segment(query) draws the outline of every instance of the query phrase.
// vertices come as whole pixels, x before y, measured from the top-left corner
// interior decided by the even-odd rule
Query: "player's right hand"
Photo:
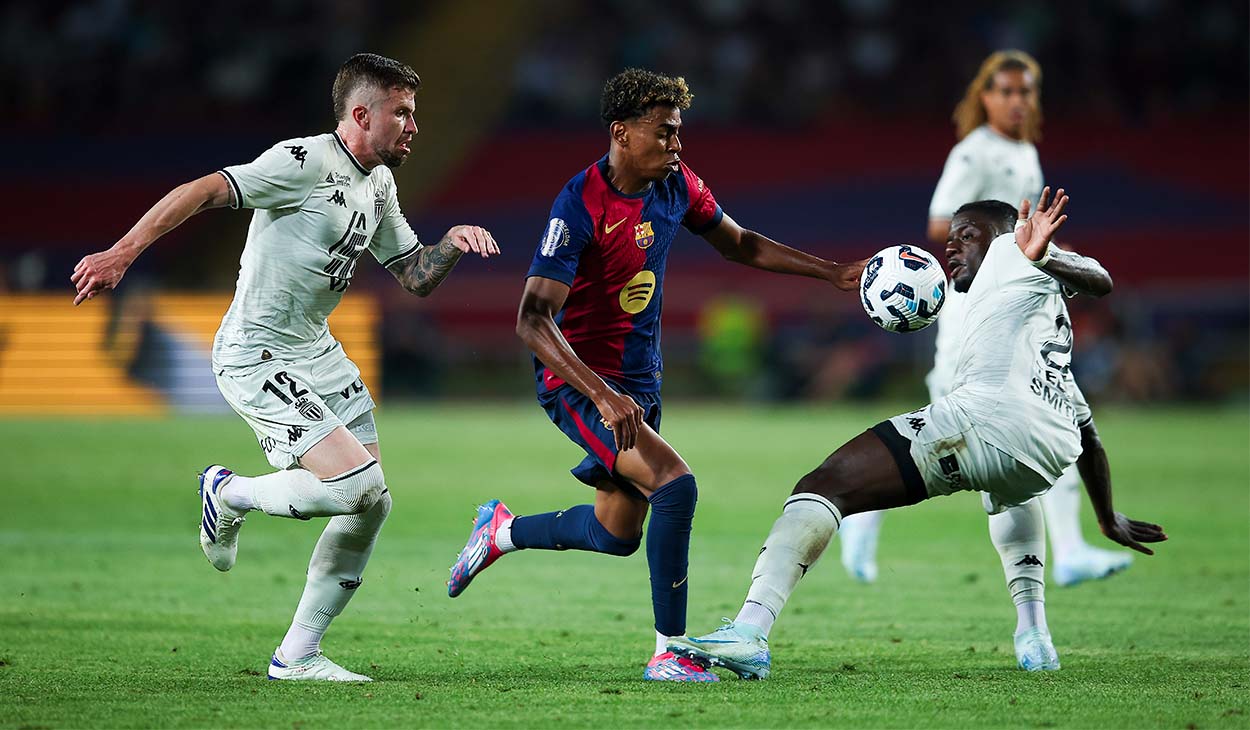
[[[643,423],[644,410],[631,397],[610,390],[607,394],[596,400],[596,406],[600,413],[602,423],[614,434],[617,450],[626,451],[634,447]]]
[[[129,257],[113,248],[86,256],[78,262],[71,277],[71,282],[75,285],[77,294],[74,302],[75,306],[86,300],[91,299],[103,291],[114,289],[122,278],[130,263]]]
[[[1140,543],[1145,542],[1149,543],[1167,541],[1167,536],[1160,525],[1130,519],[1121,513],[1114,512],[1114,521],[1110,524],[1100,524],[1101,529],[1105,536],[1117,543],[1148,555],[1154,555],[1153,551]]]

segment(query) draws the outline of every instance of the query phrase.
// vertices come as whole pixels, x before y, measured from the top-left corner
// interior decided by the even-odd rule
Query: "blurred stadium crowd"
[[[948,115],[976,66],[995,47],[1023,47],[1041,60],[1046,128],[1040,152],[1048,180],[1072,185],[1089,227],[1075,232],[1122,279],[1113,298],[1076,304],[1077,368],[1088,395],[1105,399],[1243,399],[1250,390],[1247,160],[1248,12],[1245,2],[1137,0],[1066,4],[952,2],[928,5],[889,0],[540,1],[525,4],[524,42],[487,60],[506,97],[494,113],[476,105],[472,89],[449,92],[447,67],[417,67],[427,84],[417,102],[488,115],[449,166],[424,169],[422,156],[447,128],[422,128],[421,145],[399,179],[404,208],[427,239],[452,222],[479,222],[492,228],[508,254],[487,270],[466,261],[437,296],[420,302],[404,296],[380,270],[358,278],[353,293],[372,291],[381,305],[379,333],[385,395],[525,396],[530,390],[511,320],[525,267],[558,185],[601,153],[597,93],[605,77],[634,64],[687,76],[695,92],[686,155],[739,221],[780,239],[833,257],[865,254],[896,240],[921,240],[928,198],[953,139]],[[0,85],[5,131],[24,140],[5,161],[4,195],[11,201],[42,191],[29,214],[58,225],[27,226],[0,242],[0,292],[69,292],[66,276],[79,256],[117,237],[159,196],[180,181],[249,158],[278,139],[326,130],[330,127],[329,80],[347,55],[366,48],[407,60],[418,29],[436,27],[453,3],[209,0],[193,4],[129,0],[13,3],[0,10]],[[876,331],[853,302],[796,302],[786,284],[730,273],[707,250],[677,255],[665,303],[669,393],[770,398],[911,397],[931,359],[931,334],[896,338]],[[189,225],[156,248],[126,280],[132,291],[230,289],[247,217],[218,213]],[[503,1],[470,4],[481,22],[516,11]],[[1212,255],[1211,276],[1192,260],[1165,258],[1179,247]],[[416,178],[433,178],[425,193],[414,195]],[[839,230],[829,230],[828,210],[838,213]],[[516,183],[503,173],[535,170]]]

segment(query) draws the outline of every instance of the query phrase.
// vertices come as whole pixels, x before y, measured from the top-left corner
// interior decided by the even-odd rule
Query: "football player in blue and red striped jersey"
[[[452,570],[448,595],[458,596],[475,576],[504,554],[519,549],[576,549],[626,556],[640,548],[646,512],[652,512],[646,543],[657,637],[655,654],[643,674],[647,680],[715,681],[716,676],[691,661],[666,652],[666,639],[685,634],[689,540],[697,493],[695,478],[681,456],[660,435],[662,359],[659,347],[665,261],[680,226],[702,237],[727,260],[761,269],[822,279],[845,291],[856,291],[863,262],[839,264],[796,250],[740,226],[720,208],[707,184],[681,160],[681,113],[693,99],[684,79],[631,68],[607,81],[601,101],[601,117],[611,136],[608,154],[573,177],[556,198],[545,233],[531,265],[520,305],[517,332],[534,354],[538,400],[554,423],[588,455],[571,473],[596,491],[596,501],[551,513],[514,517],[498,499],[482,505],[468,543]]]

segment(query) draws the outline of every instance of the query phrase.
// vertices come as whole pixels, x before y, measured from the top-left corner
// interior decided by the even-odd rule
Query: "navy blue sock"
[[[667,636],[679,636],[685,634],[688,587],[687,573],[690,538],[697,497],[697,488],[694,476],[687,474],[660,487],[650,496],[651,512],[650,523],[647,529],[646,549],[650,573],[656,631]]]
[[[513,518],[511,530],[511,540],[517,548],[560,550],[575,549],[624,556],[632,555],[640,545],[641,539],[623,540],[612,535],[595,517],[593,505],[578,505],[562,511]]]

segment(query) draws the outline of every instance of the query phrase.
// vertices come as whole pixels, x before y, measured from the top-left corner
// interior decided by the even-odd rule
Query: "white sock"
[[[769,633],[776,619],[775,615],[766,607],[761,604],[750,601],[746,601],[733,621],[737,624],[747,624],[759,627],[766,637]]]
[[[495,534],[495,543],[498,548],[505,553],[517,550],[511,539],[511,529],[514,518],[510,518],[500,525]]]
[[[1044,510],[1047,529],[1049,534],[1054,562],[1065,563],[1088,546],[1082,535],[1080,524],[1081,494],[1081,482],[1076,466],[1070,466],[1059,478],[1051,489],[1042,495],[1040,499]]]
[[[656,634],[656,642],[655,655],[659,655],[667,651],[667,647],[666,647],[669,637],[657,631]]]
[[[1033,499],[1023,504],[1008,508],[999,513],[989,515],[989,530],[992,542],[999,555],[1008,588],[1018,612],[1017,632],[1038,625],[1045,630],[1044,595],[1044,563],[1046,559],[1045,520],[1039,500]]]
[[[775,621],[800,579],[817,561],[830,542],[841,521],[841,512],[828,499],[813,493],[794,494],[785,502],[781,516],[776,520],[754,566],[752,582],[743,608],[751,615],[758,616],[748,605],[756,604],[770,612]]]
[[[1049,634],[1045,613],[1044,600],[1030,600],[1017,604],[1017,625],[1015,633],[1019,633],[1025,630],[1036,627]]]
[[[233,476],[222,496],[230,507],[237,509],[259,509],[270,515],[298,519],[360,513],[368,509],[385,487],[382,469],[375,460],[371,460],[340,475],[322,481],[305,469],[299,468],[281,471],[255,477]]]
[[[384,491],[381,496],[367,512],[355,515],[340,515],[331,518],[315,547],[308,568],[305,587],[291,625],[280,647],[282,655],[288,660],[297,661],[319,650],[320,641],[333,619],[342,612],[362,582],[362,574],[374,547],[377,536],[391,509],[392,501],[389,493]]]

